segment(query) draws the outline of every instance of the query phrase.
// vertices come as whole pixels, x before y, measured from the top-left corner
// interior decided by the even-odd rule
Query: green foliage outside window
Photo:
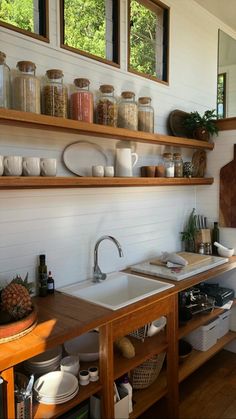
[[[34,32],[34,21],[33,4],[33,0],[0,0],[0,20],[4,22],[15,26],[22,29],[29,31]]]

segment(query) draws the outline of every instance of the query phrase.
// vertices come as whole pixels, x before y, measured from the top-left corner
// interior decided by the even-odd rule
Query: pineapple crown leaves
[[[22,285],[28,290],[29,294],[32,294],[33,290],[32,291],[33,286],[33,282],[28,283],[28,271],[23,281],[22,277],[18,274],[16,275],[11,282],[12,283],[18,284]]]
[[[190,240],[194,240],[196,232],[198,231],[196,224],[196,218],[195,209],[194,207],[190,215],[186,224],[185,229],[184,231],[180,233],[182,236],[182,241]]]

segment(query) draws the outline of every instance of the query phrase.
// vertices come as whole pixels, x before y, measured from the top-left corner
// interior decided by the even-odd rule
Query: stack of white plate
[[[34,385],[34,395],[36,400],[41,403],[50,405],[53,404],[61,404],[66,402],[70,400],[75,397],[79,390],[78,379],[73,375],[69,373],[60,371],[56,371],[48,373],[42,376],[37,379]]]
[[[59,367],[61,358],[62,358],[62,346],[57,346],[57,347],[46,351],[32,358],[31,358],[24,362],[24,367],[26,371],[32,374],[41,375],[55,370]]]

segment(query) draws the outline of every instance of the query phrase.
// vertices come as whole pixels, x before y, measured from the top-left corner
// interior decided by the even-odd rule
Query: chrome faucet
[[[120,258],[121,257],[123,257],[123,252],[120,243],[112,236],[106,235],[104,236],[103,236],[99,239],[97,241],[94,248],[94,259],[93,278],[93,282],[99,282],[106,279],[107,275],[101,271],[101,270],[98,264],[98,249],[99,245],[103,240],[107,239],[113,241],[116,246],[118,250]]]

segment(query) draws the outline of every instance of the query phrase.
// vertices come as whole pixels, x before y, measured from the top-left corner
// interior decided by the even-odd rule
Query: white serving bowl
[[[217,248],[219,256],[226,257],[230,257],[234,255],[234,248],[229,248],[229,249],[221,247],[218,247],[218,250]]]
[[[64,342],[64,347],[68,355],[75,355],[79,356],[80,361],[95,361],[99,359],[99,333],[95,332],[96,331],[92,331],[87,333],[68,341]]]

